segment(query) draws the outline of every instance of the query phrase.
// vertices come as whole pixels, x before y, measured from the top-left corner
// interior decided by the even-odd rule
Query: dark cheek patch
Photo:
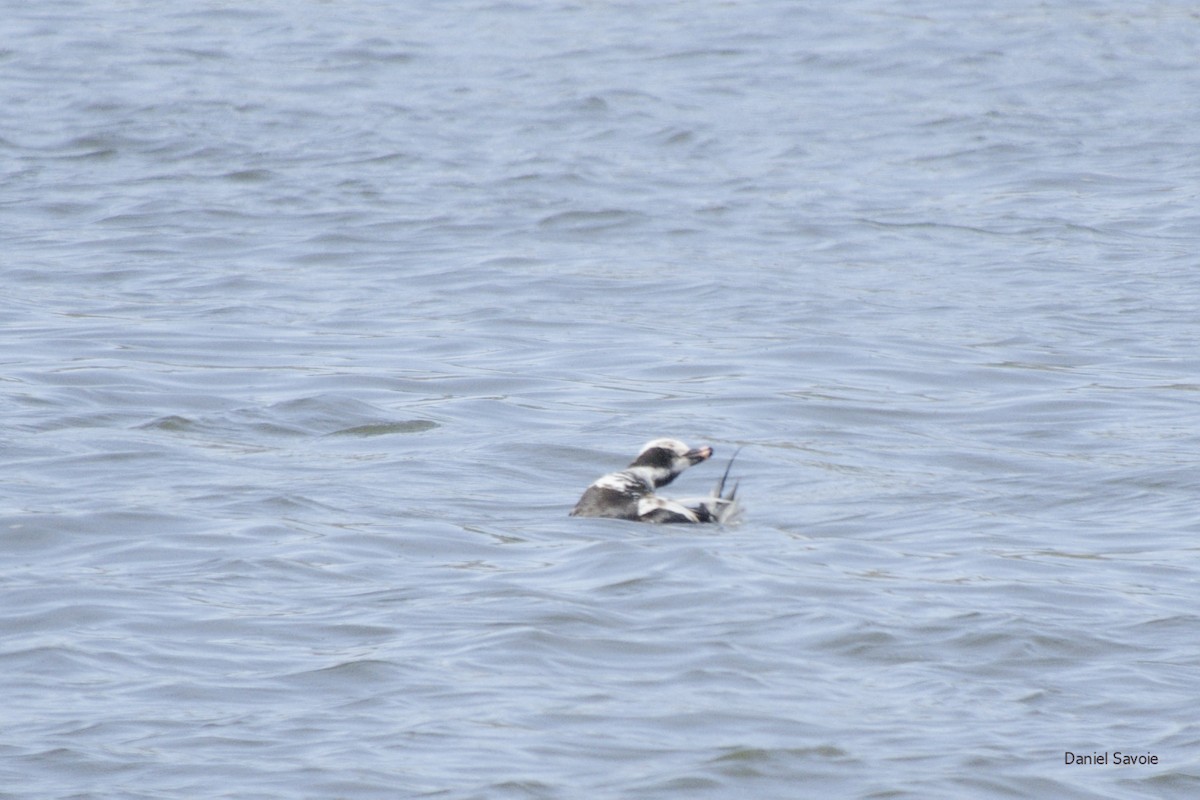
[[[643,453],[630,466],[646,466],[670,470],[674,462],[675,454],[662,448],[654,448]]]

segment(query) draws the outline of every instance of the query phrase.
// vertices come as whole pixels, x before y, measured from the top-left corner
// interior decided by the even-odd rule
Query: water
[[[0,679],[0,797],[244,798],[1193,797],[1200,787],[1197,453],[1200,438],[1197,245],[1200,16],[1186,3],[880,3],[528,3],[156,4],[133,2],[10,4],[0,23],[3,285]],[[683,495],[708,490],[735,446],[747,513],[737,526],[668,529],[565,516],[585,485],[660,434],[715,446],[717,457],[677,481]],[[1154,765],[1066,764],[1066,753],[1154,755]]]

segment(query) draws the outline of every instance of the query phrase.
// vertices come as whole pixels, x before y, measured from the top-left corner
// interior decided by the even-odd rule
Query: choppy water
[[[1,355],[0,797],[244,798],[1193,797],[1200,791],[1199,335],[1200,17],[1189,2],[861,2],[156,4],[148,2],[9,3],[0,22]],[[737,446],[746,514],[736,527],[660,528],[565,516],[584,486],[659,434],[715,445],[719,463]],[[1065,765],[1065,752],[1153,754],[1153,765]],[[678,481],[683,494],[707,491],[721,467],[708,463]]]

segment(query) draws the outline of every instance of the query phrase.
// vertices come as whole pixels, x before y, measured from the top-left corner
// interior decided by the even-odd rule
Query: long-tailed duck
[[[649,441],[626,469],[604,475],[589,486],[571,512],[571,516],[614,518],[653,523],[704,523],[729,521],[738,513],[738,506],[735,500],[737,485],[725,496],[724,489],[733,457],[720,481],[709,496],[672,500],[655,495],[655,490],[670,483],[687,468],[710,458],[714,450],[709,446],[692,449],[678,440],[664,438]]]

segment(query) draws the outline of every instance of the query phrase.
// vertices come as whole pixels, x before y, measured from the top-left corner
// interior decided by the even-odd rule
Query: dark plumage
[[[604,475],[588,487],[572,511],[571,516],[603,517],[655,523],[699,523],[730,521],[737,513],[736,484],[727,496],[723,495],[729,467],[712,494],[706,497],[672,500],[654,494],[657,489],[670,483],[687,468],[710,458],[713,451],[709,446],[692,449],[680,441],[672,439],[656,439],[646,444],[626,469]]]

